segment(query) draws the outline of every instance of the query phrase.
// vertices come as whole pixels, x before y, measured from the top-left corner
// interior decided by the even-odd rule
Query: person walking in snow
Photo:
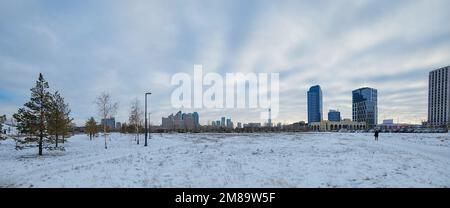
[[[380,130],[375,130],[374,137],[375,137],[375,141],[378,141],[379,131]]]

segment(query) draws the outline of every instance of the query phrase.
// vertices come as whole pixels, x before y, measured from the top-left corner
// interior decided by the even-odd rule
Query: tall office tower
[[[268,121],[268,127],[272,127],[273,126],[271,116],[271,108],[269,108],[268,111],[269,116]]]
[[[429,82],[428,105],[428,124],[435,126],[450,126],[450,79],[450,66],[434,70],[429,73]]]
[[[334,121],[338,122],[341,121],[341,116],[339,111],[335,110],[330,110],[328,113],[328,120],[330,121]]]
[[[231,119],[227,119],[226,122],[226,128],[232,129],[233,127],[233,121],[232,123]]]
[[[323,112],[322,93],[321,89],[319,85],[315,85],[317,86],[312,86],[307,93],[307,97],[308,123],[316,122],[320,122],[323,118]]]
[[[352,115],[353,121],[360,122],[366,122],[366,124],[369,129],[373,129],[377,124],[378,111],[377,108],[377,90],[372,88],[365,87],[357,89],[352,92]]]
[[[184,129],[185,127],[184,128],[183,114],[180,110],[179,113],[178,111],[176,115],[175,113],[174,120],[174,128],[177,129]]]
[[[200,127],[199,120],[199,114],[196,112],[193,113],[193,114],[195,125],[196,128]]]
[[[226,123],[224,122],[226,122],[226,118],[224,117],[222,117],[221,120],[221,125],[222,127],[226,127]]]

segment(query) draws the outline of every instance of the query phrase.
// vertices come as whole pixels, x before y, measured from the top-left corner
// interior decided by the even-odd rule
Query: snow
[[[132,135],[112,134],[105,151],[103,137],[98,137],[91,141],[87,135],[77,135],[71,138],[64,144],[65,151],[56,150],[50,151],[44,149],[44,156],[37,156],[37,148],[29,148],[21,150],[14,150],[15,142],[9,139],[0,142],[0,187],[450,187],[450,134],[380,134],[380,141],[374,141],[372,134],[356,133],[282,133],[280,134],[153,134],[148,147],[143,147],[143,135],[139,146],[135,143]]]
[[[6,135],[10,136],[17,135],[17,131],[16,127],[13,126],[13,125],[6,123],[5,122],[2,126],[2,128],[0,130],[2,133],[5,129],[6,131]]]

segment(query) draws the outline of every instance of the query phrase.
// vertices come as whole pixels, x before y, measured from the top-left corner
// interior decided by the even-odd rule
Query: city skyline
[[[449,65],[450,49],[450,15],[446,10],[450,5],[450,1],[348,1],[344,2],[326,1],[282,1],[278,2],[262,1],[192,2],[177,6],[169,2],[148,1],[122,2],[118,1],[66,2],[43,1],[33,2],[1,1],[0,6],[0,114],[12,115],[29,97],[29,90],[41,71],[53,89],[60,91],[70,105],[75,122],[80,125],[92,116],[99,120],[93,100],[102,92],[108,92],[119,105],[116,121],[127,121],[131,101],[137,97],[143,104],[145,91],[154,93],[149,97],[149,110],[153,118],[160,118],[179,111],[198,112],[201,116],[201,125],[224,116],[243,123],[267,121],[259,119],[260,110],[200,109],[175,109],[170,107],[170,93],[176,87],[170,85],[170,77],[177,72],[193,73],[192,68],[193,64],[203,64],[205,72],[216,72],[222,75],[228,72],[266,72],[280,73],[280,115],[273,122],[292,123],[307,120],[307,105],[306,92],[311,85],[320,85],[323,92],[323,111],[339,109],[342,118],[352,118],[352,90],[368,86],[378,89],[378,121],[389,119],[404,123],[419,123],[428,118],[428,75],[430,71]],[[160,124],[160,119],[152,119],[152,124]]]

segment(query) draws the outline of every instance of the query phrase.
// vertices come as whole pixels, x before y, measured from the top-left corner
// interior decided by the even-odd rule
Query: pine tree
[[[39,155],[42,155],[43,141],[47,133],[46,118],[49,107],[50,99],[51,95],[48,91],[49,85],[45,80],[41,72],[37,81],[35,87],[31,89],[31,97],[30,101],[24,104],[24,108],[20,108],[17,113],[12,116],[18,121],[18,129],[23,133],[25,133],[31,136],[37,137],[38,141]]]
[[[59,136],[61,136],[64,144],[64,138],[68,135],[68,131],[71,127],[72,118],[70,118],[70,110],[68,104],[65,103],[63,98],[57,90],[50,98],[50,101],[48,113],[47,118],[48,118],[47,127],[49,134],[54,136],[56,147],[58,147]]]
[[[86,130],[86,133],[90,136],[90,140],[92,140],[92,137],[96,135],[98,132],[97,123],[93,117],[92,117],[86,122],[85,126]]]

